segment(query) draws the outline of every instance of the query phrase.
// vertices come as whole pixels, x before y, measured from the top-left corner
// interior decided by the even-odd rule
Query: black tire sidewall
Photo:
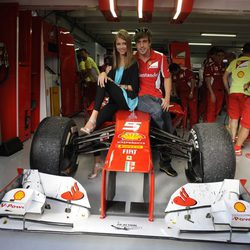
[[[225,179],[233,179],[235,175],[236,161],[232,140],[230,135],[223,125],[216,123],[204,123],[200,124],[196,124],[192,129],[190,133],[189,141],[193,143],[194,151],[193,153],[200,158],[200,165],[197,160],[194,167],[189,161],[188,168],[193,168],[194,172],[198,175],[202,182],[213,182],[222,181]]]
[[[61,175],[63,156],[64,158],[64,149],[67,138],[70,132],[73,136],[72,128],[77,126],[72,119],[63,117],[46,117],[40,124],[33,137],[30,154],[30,165],[31,169],[37,169],[41,172],[46,173],[57,175]]]

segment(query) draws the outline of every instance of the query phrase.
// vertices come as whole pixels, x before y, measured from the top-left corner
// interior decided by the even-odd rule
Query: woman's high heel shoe
[[[93,120],[89,120],[85,126],[81,128],[80,129],[81,132],[85,134],[89,134],[88,135],[93,132],[96,126],[96,122]],[[88,125],[89,125],[90,122],[91,126],[85,127]]]
[[[95,163],[94,167],[93,172],[88,175],[88,179],[93,179],[97,177],[102,170],[104,165],[104,163],[102,162],[98,162],[100,163]]]

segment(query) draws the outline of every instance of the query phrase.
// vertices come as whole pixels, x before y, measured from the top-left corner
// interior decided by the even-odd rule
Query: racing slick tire
[[[38,169],[40,172],[57,175],[72,175],[76,170],[78,165],[77,162],[77,158],[78,156],[73,144],[73,139],[78,136],[78,132],[77,127],[75,123],[72,119],[63,117],[47,117],[40,123],[33,137],[30,154],[30,169]]]
[[[193,149],[191,155],[191,160],[187,163],[186,175],[189,181],[194,182],[213,182],[222,181],[225,179],[233,179],[235,175],[236,163],[236,159],[234,151],[233,143],[231,137],[229,133],[224,126],[216,123],[204,123],[200,124],[197,124],[191,129],[189,137],[189,141],[193,143]]]

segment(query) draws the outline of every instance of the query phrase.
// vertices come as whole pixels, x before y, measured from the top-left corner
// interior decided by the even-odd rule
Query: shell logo
[[[245,212],[246,210],[246,206],[241,202],[236,202],[234,205],[234,209],[238,212]]]
[[[238,77],[240,78],[244,77],[245,73],[243,71],[239,71],[237,74]]]
[[[25,192],[21,190],[17,191],[14,195],[14,200],[22,200],[25,196]]]
[[[124,140],[135,141],[139,141],[146,138],[145,137],[143,134],[131,132],[125,132],[121,134],[120,133],[119,138],[122,138]]]

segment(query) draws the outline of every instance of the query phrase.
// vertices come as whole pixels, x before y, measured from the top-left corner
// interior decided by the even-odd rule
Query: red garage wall
[[[12,4],[0,4],[0,42],[3,42],[6,46],[8,54],[9,64],[9,76],[7,80],[0,85],[0,116],[2,135],[2,141],[4,142],[12,138],[17,136],[17,78],[16,80],[17,74],[17,22],[18,12],[19,8],[17,2]]]
[[[61,82],[61,96],[62,94],[61,100],[62,106],[61,108],[63,116],[71,116],[81,111],[80,102],[80,82],[78,78],[75,54],[74,41],[73,36],[66,30],[61,28],[58,31],[58,39],[59,51]]]
[[[41,65],[41,42],[42,22],[42,18],[38,17],[33,17],[32,20],[32,52],[31,81],[31,132],[34,132],[38,126],[40,122],[40,93]]]
[[[32,24],[32,18],[31,11],[20,11],[19,14],[19,78],[19,99],[18,97],[19,107],[18,117],[19,123],[19,136],[21,141],[24,141],[30,138],[31,134],[31,124],[30,120],[31,112],[31,46]]]

